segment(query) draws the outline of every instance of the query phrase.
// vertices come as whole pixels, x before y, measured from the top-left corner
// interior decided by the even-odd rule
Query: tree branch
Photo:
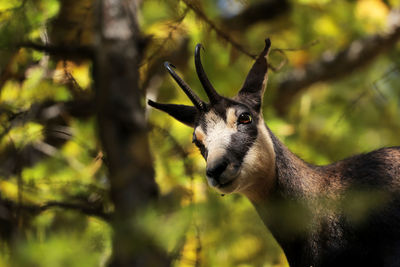
[[[218,27],[217,27],[215,23],[211,21],[201,9],[193,4],[191,1],[187,0],[183,0],[187,7],[194,11],[195,14],[203,21],[213,30],[217,33],[218,36],[224,40],[232,45],[235,49],[253,59],[256,59],[256,55],[254,55],[250,53],[246,50],[238,43],[234,40],[226,33]]]
[[[17,47],[32,49],[43,52],[53,55],[60,56],[64,58],[73,58],[77,57],[82,58],[87,58],[92,59],[94,55],[94,52],[92,47],[88,46],[76,46],[70,45],[66,46],[60,45],[46,45],[30,42],[26,42],[24,43],[20,43]]]
[[[297,95],[304,91],[308,87],[315,83],[324,81],[335,80],[350,74],[371,63],[377,57],[393,47],[400,38],[400,25],[392,28],[387,34],[376,34],[363,39],[354,41],[345,49],[332,56],[325,56],[319,61],[312,63],[301,69],[297,69],[290,73],[287,78],[278,85],[275,107],[280,115],[284,115],[291,103]]]
[[[274,19],[284,14],[289,13],[290,7],[287,0],[271,0],[267,1],[263,1],[252,4],[237,15],[223,20],[223,24],[230,29],[239,31],[244,30],[250,26],[256,23],[264,21],[269,21]]]
[[[100,208],[98,203],[76,203],[68,202],[50,201],[40,204],[35,204],[17,203],[9,199],[1,199],[0,202],[4,204],[11,212],[17,210],[17,209],[37,215],[47,210],[55,208],[59,208],[73,210],[77,211],[89,216],[94,216],[102,219],[106,221],[110,220],[112,213],[106,212],[101,204]]]
[[[0,112],[7,114],[9,122],[14,125],[18,125],[24,123],[28,121],[36,121],[44,123],[48,120],[53,119],[56,117],[67,115],[82,119],[87,118],[95,114],[95,102],[91,99],[81,99],[79,100],[75,100],[63,102],[58,102],[49,100],[47,101],[37,103],[33,103],[28,109],[17,112],[13,112],[7,105],[0,105]]]

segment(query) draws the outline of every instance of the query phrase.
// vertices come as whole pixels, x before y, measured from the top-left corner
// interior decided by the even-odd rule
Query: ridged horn
[[[200,43],[196,45],[195,50],[195,65],[197,74],[202,85],[211,103],[212,104],[217,103],[221,98],[221,97],[216,91],[210,82],[204,70],[201,62],[200,53],[201,48],[203,48],[201,44]]]
[[[177,83],[182,89],[184,92],[189,98],[194,105],[198,110],[202,111],[206,110],[206,103],[201,100],[192,90],[183,80],[184,79],[180,78],[172,68],[176,67],[168,62],[164,62],[164,65],[170,74]]]

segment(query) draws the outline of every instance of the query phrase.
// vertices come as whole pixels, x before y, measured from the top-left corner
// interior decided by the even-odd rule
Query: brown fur
[[[276,168],[275,185],[263,202],[253,202],[263,220],[283,248],[291,266],[397,266],[400,262],[400,147],[385,148],[365,154],[359,155],[325,166],[314,166],[303,161],[292,153],[270,132],[276,155]],[[294,220],[295,224],[287,223]]]

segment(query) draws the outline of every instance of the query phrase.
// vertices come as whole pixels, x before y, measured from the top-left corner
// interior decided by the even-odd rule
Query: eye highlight
[[[252,122],[252,116],[248,113],[243,113],[239,115],[238,120],[237,119],[238,124],[248,124]]]

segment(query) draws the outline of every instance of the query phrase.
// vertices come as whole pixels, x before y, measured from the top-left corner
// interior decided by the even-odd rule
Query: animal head
[[[166,61],[164,64],[167,70],[190,99],[194,106],[157,103],[149,100],[148,105],[163,111],[183,123],[193,128],[193,142],[199,149],[207,164],[206,169],[207,180],[210,186],[214,187],[222,193],[240,192],[250,196],[260,190],[264,190],[273,182],[267,177],[272,177],[274,170],[274,161],[275,157],[272,142],[268,131],[265,126],[261,109],[263,95],[267,81],[267,73],[268,69],[267,56],[271,45],[270,40],[266,38],[264,50],[260,54],[249,72],[243,85],[236,96],[232,98],[227,98],[218,94],[206,76],[200,58],[201,44],[197,45],[195,49],[195,66],[200,81],[209,99],[209,103],[203,102],[175,72],[172,65]]]

